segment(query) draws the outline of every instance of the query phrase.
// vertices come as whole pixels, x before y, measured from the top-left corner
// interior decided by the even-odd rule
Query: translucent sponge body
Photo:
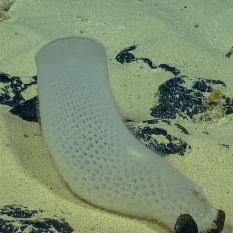
[[[142,145],[127,129],[117,111],[109,83],[106,51],[103,45],[91,39],[74,37],[57,39],[44,46],[36,55],[36,61],[38,73],[39,105],[44,139],[47,144],[58,170],[70,187],[78,196],[95,205],[132,216],[144,217],[161,221],[173,228],[179,215],[185,213],[190,214],[197,223],[199,232],[205,232],[210,228],[217,228],[215,222],[219,211],[211,205],[203,193],[202,188],[199,187],[164,159]]]

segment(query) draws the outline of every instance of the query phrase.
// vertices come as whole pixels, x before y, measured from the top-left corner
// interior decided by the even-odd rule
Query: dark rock
[[[11,232],[9,233],[18,232],[22,232],[39,233],[43,232],[44,233],[69,233],[73,232],[73,228],[66,222],[64,218],[62,219],[45,218],[41,218],[40,219],[39,214],[45,212],[42,210],[31,210],[28,208],[21,205],[17,205],[13,204],[11,205],[7,205],[1,208],[0,211],[0,232]]]

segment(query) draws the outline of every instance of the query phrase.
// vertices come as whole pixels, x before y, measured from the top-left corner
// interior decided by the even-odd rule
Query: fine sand
[[[39,48],[51,41],[58,38],[72,36],[82,36],[92,38],[104,44],[107,50],[110,82],[115,100],[120,113],[123,119],[142,120],[150,119],[150,108],[156,99],[154,95],[160,85],[175,75],[160,69],[152,70],[143,62],[122,65],[115,60],[116,55],[127,46],[139,45],[133,54],[138,57],[147,57],[156,64],[167,64],[180,69],[182,75],[218,80],[223,81],[227,86],[222,92],[227,96],[233,99],[233,78],[232,74],[233,58],[224,57],[233,45],[232,31],[233,13],[233,5],[231,1],[222,1],[216,0],[208,1],[196,0],[175,1],[153,0],[69,0],[65,1],[51,0],[47,1],[37,0],[18,0],[12,6],[10,11],[6,13],[8,19],[0,22],[0,71],[10,75],[20,77],[24,83],[30,82],[32,76],[36,75],[35,55]],[[0,104],[0,208],[6,205],[14,203],[23,205],[33,209],[40,209],[44,210],[40,217],[65,218],[75,232],[127,232],[168,233],[169,229],[159,222],[129,217],[98,208],[87,203],[74,195],[57,171],[42,136],[39,124],[27,122],[9,113],[10,107]],[[203,189],[210,202],[217,208],[224,210],[226,214],[224,233],[233,233],[233,135],[233,119],[232,114],[222,118],[216,123],[192,123],[181,119],[180,124],[186,128],[190,134],[189,140],[192,150],[183,157],[175,154],[165,158],[179,169]],[[29,99],[37,95],[37,88],[32,88],[23,94],[25,99]],[[203,133],[204,129],[211,135],[207,138]],[[226,149],[222,144],[229,145]]]

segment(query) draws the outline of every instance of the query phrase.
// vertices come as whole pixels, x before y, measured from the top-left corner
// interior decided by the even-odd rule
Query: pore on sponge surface
[[[209,202],[204,195],[202,189],[167,162],[167,161],[145,147],[128,131],[117,111],[109,83],[106,52],[103,45],[91,39],[74,37],[57,39],[43,47],[36,55],[41,122],[44,139],[47,144],[52,156],[59,171],[72,190],[80,197],[98,206],[115,211],[126,214],[160,220],[173,228],[177,218],[182,213],[189,213],[197,223],[199,230],[206,230],[210,228],[216,228],[215,221],[218,211]]]

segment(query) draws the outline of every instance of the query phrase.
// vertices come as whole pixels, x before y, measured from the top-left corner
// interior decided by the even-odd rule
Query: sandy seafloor
[[[180,69],[182,75],[198,77],[224,81],[228,87],[221,91],[229,97],[233,99],[233,57],[229,58],[224,57],[233,45],[232,23],[233,19],[233,4],[231,0],[198,0],[194,1],[190,0],[171,1],[167,0],[88,0],[69,0],[65,1],[57,0],[18,0],[13,4],[9,14],[11,19],[0,22],[0,71],[13,76],[21,77],[24,83],[29,82],[36,73],[35,55],[39,48],[51,41],[60,37],[77,36],[89,37],[99,41],[105,45],[108,56],[110,84],[120,113],[123,119],[142,120],[149,120],[149,110],[154,102],[154,94],[160,84],[175,76],[161,69],[152,70],[146,64],[141,62],[140,68],[136,62],[124,65],[119,64],[114,57],[125,48],[135,44],[140,45],[134,53],[138,57],[148,57],[156,64],[165,63]],[[46,211],[40,217],[62,217],[74,228],[75,232],[132,232],[163,233],[170,231],[160,222],[128,217],[97,208],[83,201],[73,194],[57,171],[41,134],[39,124],[26,122],[20,118],[9,113],[10,107],[0,105],[0,207],[14,203],[22,204],[33,209],[42,209]],[[232,114],[222,118],[216,123],[192,123],[186,120],[181,120],[180,124],[190,131],[189,142],[192,146],[192,150],[183,157],[176,155],[170,155],[167,159],[203,189],[210,202],[217,208],[224,210],[226,214],[225,233],[233,232],[233,147],[232,139],[233,125]],[[37,95],[37,90],[32,88],[24,94],[25,99],[29,99]],[[201,132],[204,128],[213,135],[207,139]],[[220,144],[230,145],[229,149],[223,149]],[[26,139],[23,134],[29,135]]]

